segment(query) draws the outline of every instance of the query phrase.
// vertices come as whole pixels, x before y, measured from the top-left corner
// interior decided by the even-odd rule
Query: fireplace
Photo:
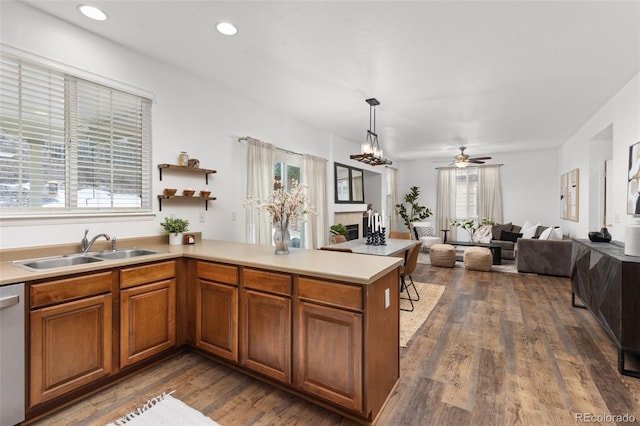
[[[357,224],[353,224],[351,225],[346,225],[347,232],[346,236],[347,240],[354,240],[359,238],[359,225]]]
[[[356,239],[364,237],[362,233],[363,229],[362,224],[363,211],[346,211],[344,212],[334,212],[334,224],[342,223],[348,230],[352,236],[347,236],[348,239]]]

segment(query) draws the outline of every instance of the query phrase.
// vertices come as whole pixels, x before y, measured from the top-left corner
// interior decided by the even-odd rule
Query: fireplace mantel
[[[334,204],[334,213],[344,213],[359,212],[363,212],[367,211],[367,204]]]

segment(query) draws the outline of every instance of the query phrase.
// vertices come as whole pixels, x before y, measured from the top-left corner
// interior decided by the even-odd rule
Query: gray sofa
[[[572,239],[554,240],[524,239],[520,238],[517,242],[516,268],[518,272],[569,277],[571,268]]]
[[[495,244],[501,247],[501,259],[515,260],[515,241],[505,240],[502,239],[503,233],[504,232],[515,234],[520,233],[521,227],[517,225],[513,225],[510,223],[505,224],[497,224],[492,226],[492,237],[491,244]]]

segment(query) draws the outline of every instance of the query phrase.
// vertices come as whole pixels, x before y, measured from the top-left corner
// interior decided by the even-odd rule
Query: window
[[[456,194],[455,217],[457,219],[478,219],[478,168],[472,168],[460,169],[456,170]]]
[[[3,53],[0,64],[0,197],[0,206],[3,215],[20,214],[81,213],[151,211],[150,177],[151,167],[151,103],[149,99],[86,80],[58,70]]]
[[[277,149],[275,157],[274,173],[276,185],[284,183],[286,191],[290,191],[294,183],[302,183],[302,158],[300,155]],[[297,230],[290,229],[290,247],[304,247],[304,226],[301,225]]]

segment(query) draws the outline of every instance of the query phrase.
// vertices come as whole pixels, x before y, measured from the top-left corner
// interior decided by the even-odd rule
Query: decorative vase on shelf
[[[276,250],[275,249],[275,254],[288,254],[289,252],[290,235],[288,227],[288,221],[283,222],[274,222],[274,231],[273,238]]]
[[[173,233],[169,233],[169,244],[172,245],[182,245],[183,243],[183,239],[184,233],[180,232],[171,232]]]

